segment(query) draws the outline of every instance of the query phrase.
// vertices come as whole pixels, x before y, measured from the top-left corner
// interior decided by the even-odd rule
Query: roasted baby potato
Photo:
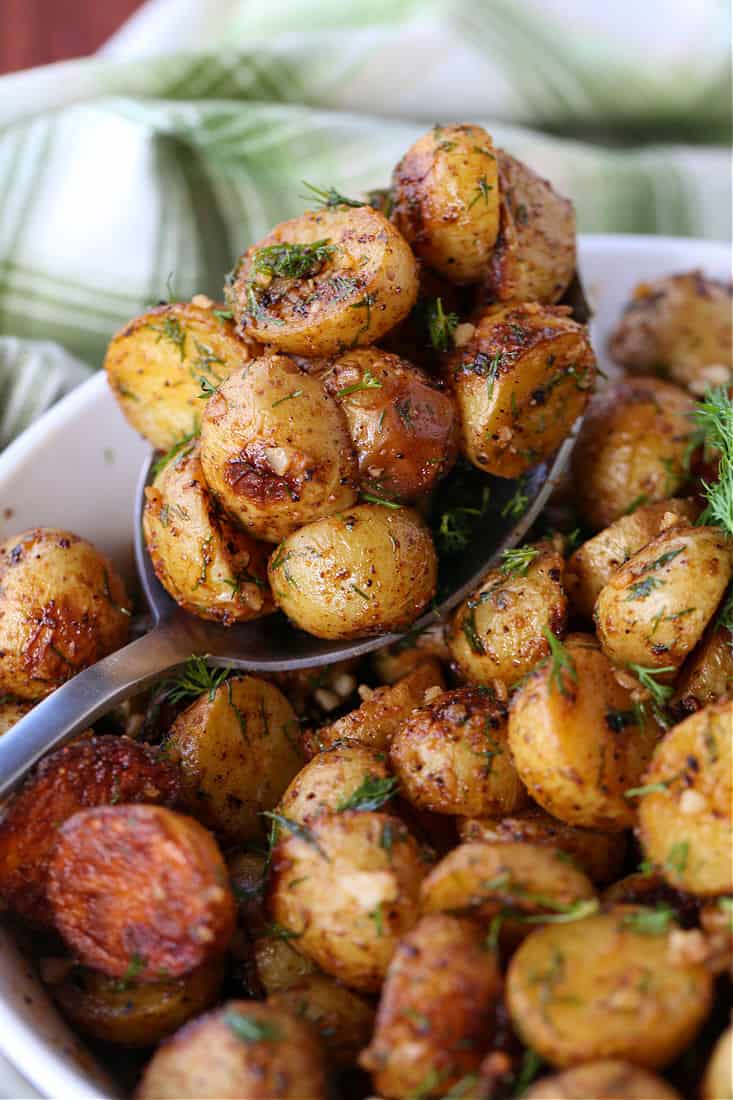
[[[9,907],[34,926],[47,927],[52,920],[46,895],[49,863],[59,828],[78,810],[104,804],[143,802],[176,803],[181,783],[177,772],[150,747],[123,737],[103,736],[78,740],[46,756],[30,774],[23,785],[8,803],[0,827],[0,896]]]
[[[128,636],[131,605],[122,581],[111,562],[90,543],[69,532],[52,528],[37,528],[9,538],[0,544],[0,691],[25,700],[41,699],[77,673],[123,645]]]
[[[533,1085],[523,1094],[526,1100],[616,1100],[621,1096],[626,1100],[681,1100],[680,1096],[668,1083],[631,1063],[613,1059],[598,1061],[593,1061],[541,1079]]]
[[[731,737],[733,729],[733,700],[707,706],[669,731],[657,747],[643,781],[646,792],[639,795],[640,837],[647,857],[655,863],[673,886],[697,895],[707,896],[733,892],[733,866],[731,859],[733,780],[731,753]]]
[[[472,338],[445,358],[444,371],[457,401],[462,453],[478,468],[500,477],[516,478],[553,453],[563,441],[587,403],[595,380],[595,359],[585,327],[570,319],[568,307],[515,302],[505,305],[487,307],[475,317]]]
[[[733,385],[733,338],[731,315],[733,285],[707,278],[700,270],[663,277],[651,282],[638,284],[609,342],[609,351],[613,358],[632,374],[658,374],[701,395],[708,386]]]
[[[617,570],[599,594],[594,614],[599,639],[606,654],[617,665],[635,665],[665,670],[665,675],[678,668],[696,645],[714,615],[733,573],[733,542],[719,527],[697,526],[674,526],[661,533]]]
[[[512,687],[550,652],[546,633],[561,634],[565,625],[567,601],[562,585],[565,563],[562,553],[549,541],[533,546],[524,547],[505,556],[503,565],[487,574],[480,589],[460,605],[453,618],[448,638],[451,654],[460,671],[468,680],[488,685],[497,678]]]
[[[349,432],[357,453],[361,488],[371,493],[398,500],[410,500],[429,492],[453,465],[457,452],[457,429],[455,408],[452,398],[422,371],[406,360],[376,348],[365,348],[347,352],[338,358],[324,377],[325,390],[337,401],[346,416]]]
[[[577,922],[540,928],[525,939],[511,960],[507,978],[507,1002],[512,1022],[523,1041],[554,1066],[563,1067],[600,1059],[629,1059],[637,1065],[653,1069],[665,1067],[694,1039],[710,1008],[713,981],[704,966],[697,964],[670,964],[668,931],[655,936],[637,930],[637,912],[621,908],[610,913],[594,915]]]
[[[267,560],[270,548],[246,534],[220,513],[204,481],[198,446],[192,443],[190,449],[183,452],[160,471],[146,493],[143,523],[146,545],[157,576],[170,595],[186,610],[202,618],[216,620],[228,625],[249,620],[271,612],[274,606],[267,583]]]
[[[509,721],[509,744],[516,768],[532,798],[551,814],[568,824],[614,832],[633,826],[635,818],[632,802],[625,793],[640,784],[642,775],[652,755],[659,731],[656,722],[633,703],[631,691],[619,683],[610,662],[590,635],[572,635],[563,644],[555,642],[553,655],[533,673],[513,698]]]
[[[270,1005],[249,1001],[229,1001],[219,1008],[190,1022],[159,1048],[146,1068],[135,1095],[136,1100],[254,1100],[325,1100],[327,1093],[322,1053],[317,1035],[310,1025],[291,1013]]]
[[[34,703],[27,701],[22,701],[9,696],[0,697],[0,736],[8,731],[33,708]]]
[[[650,378],[641,378],[609,384],[592,398],[573,453],[572,461],[575,493],[578,505],[586,521],[597,531],[640,506],[673,497],[688,479],[687,456],[693,426],[691,416],[696,404],[689,394],[668,382]]]
[[[440,661],[450,661],[450,655],[445,636],[445,624],[441,620],[421,631],[413,638],[407,638],[393,645],[376,650],[372,656],[372,662],[375,674],[382,685],[392,685],[430,658]]]
[[[386,753],[357,743],[342,742],[316,755],[292,779],[280,801],[277,811],[290,820],[304,824],[324,813],[340,811],[347,807],[351,809],[376,809],[394,793],[395,781],[390,779]],[[376,797],[378,805],[368,805]]]
[[[283,540],[269,562],[269,582],[277,604],[297,626],[315,636],[328,639],[357,638],[407,628],[427,606],[436,592],[437,560],[429,530],[417,513],[411,509],[387,507],[381,504],[363,504],[308,524]]]
[[[701,1091],[701,1100],[731,1100],[733,1096],[733,1028],[728,1027],[716,1044],[705,1071]]]
[[[683,666],[671,704],[689,713],[733,695],[733,630],[725,625],[717,625],[717,616]]]
[[[362,1067],[371,1072],[374,1085],[381,1096],[398,1099],[416,1096],[443,1097],[466,1075],[476,1073],[488,1046],[496,1005],[501,996],[502,980],[495,954],[485,950],[486,929],[473,921],[444,914],[423,916],[398,946],[385,979],[373,1037],[359,1059]]]
[[[508,750],[506,707],[496,699],[490,688],[469,686],[442,693],[412,712],[393,738],[390,749],[390,761],[403,791],[414,806],[437,813],[455,815],[506,813],[518,808],[528,799],[513,764]]]
[[[487,269],[499,228],[499,188],[497,159],[490,135],[480,125],[436,125],[413,144],[394,169],[392,184],[393,205],[392,218],[419,258],[431,268],[457,284],[477,283]]]
[[[417,262],[408,244],[394,226],[379,212],[366,205],[356,208],[342,206],[309,212],[280,224],[241,257],[227,295],[240,332],[278,350],[311,357],[335,355],[347,349],[375,343],[408,315],[415,303],[418,291]]]
[[[201,462],[206,482],[219,505],[252,535],[273,543],[316,518],[349,508],[357,498],[357,464],[344,413],[324,389],[320,381],[299,368],[292,359],[281,355],[261,356],[221,385],[204,409],[201,432]]]
[[[273,810],[290,781],[298,772],[304,761],[298,719],[284,695],[273,685],[256,677],[241,676],[228,679],[213,692],[206,692],[177,718],[165,743],[166,757],[180,768],[183,786],[181,805],[208,827],[230,840],[243,841],[262,835],[260,813]]]
[[[345,1068],[355,1065],[359,1053],[367,1044],[372,1034],[375,1013],[371,1004],[359,995],[339,984],[333,978],[320,974],[312,974],[305,977],[298,983],[268,997],[268,1002],[272,1007],[288,1011],[312,1024],[322,1039],[328,1063],[333,1066]]]
[[[195,820],[156,805],[113,805],[78,811],[61,826],[50,862],[47,891],[56,927],[81,963],[116,979],[133,973],[142,982],[181,977],[225,952],[234,929],[236,909],[223,858],[213,837]]]
[[[417,919],[419,886],[427,868],[423,856],[402,821],[383,813],[348,811],[321,816],[310,823],[308,837],[292,834],[280,840],[274,852],[269,904],[274,920],[296,936],[292,944],[327,973],[358,990],[366,992],[378,991],[398,941]]]
[[[282,930],[275,926],[267,929],[266,933],[255,940],[253,947],[253,953],[257,977],[263,990],[268,996],[281,992],[299,984],[304,979],[319,971],[310,959],[296,951],[287,937],[287,933],[280,934]]]

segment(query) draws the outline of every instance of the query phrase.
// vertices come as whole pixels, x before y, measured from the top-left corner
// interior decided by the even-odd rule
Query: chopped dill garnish
[[[322,857],[328,861],[328,857],[319,844],[311,830],[306,826],[292,820],[274,811],[263,811],[262,816],[269,819],[279,828],[284,828],[317,850]]]
[[[267,1041],[277,1041],[282,1039],[283,1035],[279,1028],[269,1021],[261,1020],[248,1016],[230,1009],[224,1015],[224,1021],[235,1036],[240,1040],[247,1043]]]
[[[158,343],[163,339],[169,340],[178,350],[181,361],[185,359],[186,332],[182,327],[178,319],[167,314],[160,325],[150,324],[147,327],[153,331],[158,333]]]
[[[533,561],[539,556],[540,552],[537,548],[525,545],[503,551],[502,556],[501,572],[506,575],[515,576],[526,576],[529,568]]]
[[[309,277],[319,272],[323,266],[331,257],[335,250],[327,238],[309,244],[295,243],[283,243],[267,246],[257,250],[253,257],[253,267],[255,272],[276,277],[294,278],[295,279]]]
[[[338,390],[335,396],[338,398],[362,391],[382,388],[382,384],[376,377],[368,367],[359,382],[344,387]]]
[[[543,634],[550,648],[550,685],[555,685],[563,696],[571,694],[563,678],[563,672],[566,672],[570,679],[577,683],[578,677],[577,669],[571,655],[562,643],[551,630],[547,624],[543,629]]]
[[[361,784],[348,796],[340,801],[337,807],[337,812],[352,810],[359,811],[377,811],[397,793],[398,780],[392,777],[382,778],[371,775],[367,775]]]
[[[271,404],[271,408],[275,408],[284,403],[288,401],[302,396],[303,392],[302,390],[294,390],[289,393]]]
[[[459,318],[457,314],[452,312],[445,313],[443,308],[442,299],[438,297],[428,302],[426,314],[430,341],[434,349],[444,352],[448,351],[453,345],[453,335],[459,323]]]
[[[185,700],[195,699],[208,692],[209,701],[213,701],[216,691],[225,681],[230,674],[231,670],[226,668],[213,668],[206,664],[206,657],[196,656],[191,656],[175,676],[165,681],[161,686],[161,691],[170,702],[176,704]]]
[[[355,200],[344,195],[336,189],[332,187],[326,188],[319,188],[303,180],[302,183],[312,194],[303,196],[309,202],[313,196],[318,200],[318,205],[323,208],[331,208],[339,206],[346,206],[355,208],[368,205],[370,204],[365,200]]]
[[[725,386],[708,389],[693,415],[693,419],[702,433],[706,448],[719,453],[718,479],[710,484],[703,482],[702,486],[707,502],[706,507],[698,519],[698,524],[712,524],[720,526],[729,536],[733,536],[733,400]]]
[[[625,913],[621,920],[621,928],[630,928],[641,935],[654,936],[666,934],[669,930],[670,923],[676,919],[678,914],[672,907],[659,902],[655,908],[642,908],[637,911]]]
[[[485,177],[481,177],[478,182],[477,189],[477,193],[468,205],[466,209],[469,210],[483,198],[487,207],[489,204],[489,199],[490,193],[493,189],[493,185],[489,185]]]
[[[168,451],[155,461],[151,469],[151,473],[154,478],[174,460],[185,455],[187,456],[193,449],[194,442],[198,437],[200,429],[197,424],[193,430],[176,441]]]
[[[506,502],[501,511],[502,517],[519,518],[526,510],[529,503],[529,498],[525,491],[526,481],[522,478],[519,482],[517,489],[511,498]]]

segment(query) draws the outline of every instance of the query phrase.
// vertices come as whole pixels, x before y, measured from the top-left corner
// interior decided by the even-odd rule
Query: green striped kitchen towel
[[[110,334],[145,305],[160,298],[202,291],[216,295],[237,254],[278,220],[304,209],[302,180],[356,192],[383,184],[401,153],[427,125],[443,120],[480,120],[501,144],[547,176],[576,202],[581,229],[729,237],[730,198],[728,144],[731,127],[728,0],[441,0],[152,0],[97,56],[2,78],[0,97],[0,445],[7,442],[62,393],[99,366]]]

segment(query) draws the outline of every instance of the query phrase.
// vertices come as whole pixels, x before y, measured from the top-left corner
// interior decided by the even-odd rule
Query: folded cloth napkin
[[[153,0],[95,57],[8,76],[0,80],[0,440],[4,445],[63,392],[100,365],[109,334],[151,301],[203,291],[217,297],[238,253],[276,222],[307,207],[302,180],[352,193],[383,184],[399,156],[423,129],[438,121],[480,121],[502,145],[546,176],[576,202],[580,230],[729,237],[730,199],[728,143],[731,124],[728,3],[724,0],[653,0],[590,4],[580,0]]]

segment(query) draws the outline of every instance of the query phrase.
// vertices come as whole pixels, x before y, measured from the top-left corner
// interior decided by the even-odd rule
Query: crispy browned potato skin
[[[310,1025],[291,1013],[267,1004],[250,1001],[229,1001],[219,1008],[190,1022],[159,1048],[146,1068],[135,1095],[136,1100],[243,1100],[326,1100],[326,1084],[322,1053],[317,1035]],[[264,1037],[258,1041],[247,1041],[235,1031],[238,1016],[260,1030]]]
[[[564,644],[577,676],[559,668],[554,676],[552,659],[538,668],[514,695],[509,720],[509,743],[516,767],[531,797],[553,816],[572,825],[612,832],[629,828],[635,821],[633,802],[625,797],[626,790],[640,785],[642,775],[651,757],[659,731],[654,719],[645,715],[641,729],[630,691],[616,680],[612,665],[590,635],[571,635]]]
[[[311,974],[286,989],[268,997],[268,1005],[288,1011],[302,1018],[314,1026],[321,1036],[329,1065],[345,1068],[355,1065],[359,1053],[370,1040],[374,1024],[375,1010],[368,1001],[324,974]]]
[[[111,562],[90,543],[67,531],[51,528],[36,528],[5,540],[0,546],[0,691],[25,700],[41,699],[77,673],[123,645],[128,637],[131,605],[122,581]]]
[[[571,826],[551,816],[538,806],[532,805],[501,817],[466,818],[459,825],[460,838],[465,842],[481,841],[494,844],[522,842],[562,851],[572,858],[578,867],[595,883],[605,883],[613,880],[622,870],[627,847],[625,833],[608,833]]]
[[[572,608],[586,619],[591,619],[596,600],[601,590],[628,559],[644,547],[667,527],[675,523],[694,522],[700,510],[694,501],[686,499],[671,499],[641,506],[628,515],[620,517],[603,530],[583,543],[568,559],[564,583]]]
[[[429,659],[447,662],[451,659],[445,636],[445,624],[441,621],[419,633],[414,642],[407,639],[403,642],[377,650],[372,657],[373,670],[382,685],[392,685]]]
[[[714,615],[733,573],[733,541],[718,527],[695,526],[675,527],[661,533],[615,572],[598,597],[594,614],[599,640],[608,657],[619,666],[635,664],[645,667],[678,669],[700,640],[706,627]]]
[[[102,736],[77,741],[45,757],[27,778],[23,786],[10,801],[0,827],[0,895],[8,906],[33,925],[47,927],[52,921],[46,895],[49,862],[59,829],[73,814],[84,808],[113,803],[152,802],[175,804],[180,791],[180,779],[176,770],[159,757],[157,750],[124,737]]]
[[[365,348],[347,352],[336,360],[324,378],[325,390],[338,402],[346,417],[350,435],[357,452],[360,482],[363,489],[390,499],[411,500],[429,492],[454,464],[457,453],[457,422],[454,400],[422,371],[406,360],[376,348]]]
[[[718,1040],[706,1068],[701,1089],[701,1100],[729,1100],[733,1095],[733,1028],[728,1027]]]
[[[589,405],[573,454],[572,464],[576,499],[584,518],[596,531],[604,528],[639,505],[666,499],[675,495],[688,479],[686,457],[695,402],[684,390],[667,382],[649,377],[612,383],[593,396]]]
[[[498,701],[490,689],[471,686],[445,692],[411,713],[391,742],[390,759],[402,790],[413,805],[439,814],[462,815],[510,812],[526,803],[527,795],[512,762],[508,747],[506,706]]]
[[[217,315],[214,310],[224,308],[198,295],[194,302],[177,302],[152,308],[129,323],[111,340],[104,363],[109,383],[128,422],[158,449],[165,452],[195,429],[202,412],[202,379],[213,389],[257,352],[257,348],[240,339],[231,320]]]
[[[626,922],[630,911],[622,909],[592,916],[574,923],[540,927],[524,940],[511,960],[507,978],[507,1003],[512,1021],[523,1041],[558,1068],[605,1058],[633,1059],[635,1065],[657,1070],[670,1063],[692,1041],[709,1012],[712,994],[712,978],[703,965],[669,965],[669,934],[643,935]]]
[[[292,944],[327,973],[355,989],[369,993],[379,989],[398,941],[417,919],[419,887],[426,870],[424,858],[402,821],[383,813],[348,811],[320,816],[310,824],[311,837],[307,840],[292,834],[279,841],[274,853],[268,907],[276,921],[297,936]]]
[[[234,929],[236,909],[223,858],[213,836],[193,819],[156,805],[113,805],[78,811],[61,827],[49,866],[48,895],[57,929],[82,963],[111,977],[121,978],[133,968],[140,981],[158,980],[163,973],[172,978],[180,977],[226,951]]]
[[[270,559],[268,577],[276,603],[297,626],[315,636],[328,639],[358,638],[407,628],[434,598],[437,581],[437,559],[429,529],[416,511],[402,507],[396,509],[377,504],[363,504],[307,524],[283,540]]]
[[[470,681],[488,685],[498,678],[510,687],[529,672],[550,650],[543,631],[548,628],[558,636],[565,628],[567,601],[562,583],[565,566],[563,555],[552,543],[542,542],[535,547],[541,552],[531,563],[524,576],[504,573],[500,567],[487,574],[481,587],[460,605],[453,618],[448,637],[451,654],[463,676]]]
[[[213,959],[180,979],[157,981],[151,983],[121,982],[84,967],[76,967],[66,979],[51,990],[63,1013],[72,1024],[87,1035],[105,1042],[135,1047],[151,1046],[172,1034],[188,1020],[207,1010],[216,1002],[224,977],[224,957]]]
[[[587,403],[595,381],[595,359],[585,327],[570,319],[568,306],[541,306],[534,302],[523,301],[486,307],[474,318],[475,331],[468,342],[444,358],[444,373],[454,392],[458,409],[462,451],[477,468],[504,478],[516,478],[556,451]]]
[[[663,277],[652,282],[638,284],[609,342],[610,355],[630,373],[660,375],[701,395],[708,386],[733,384],[733,333],[731,327],[732,285],[707,278],[700,270]]]
[[[0,703],[0,736],[8,731],[28,713],[32,709],[34,704],[29,701],[22,701],[8,697],[4,697]]]
[[[310,959],[296,951],[289,940],[279,935],[265,934],[256,939],[253,946],[253,954],[257,976],[264,992],[269,996],[286,990],[297,985],[310,975],[318,973],[318,968]]]
[[[723,625],[716,626],[714,620],[683,666],[671,704],[684,712],[690,713],[733,695],[733,631]]]
[[[597,1100],[617,1100],[622,1097],[626,1100],[681,1100],[680,1094],[665,1081],[630,1062],[611,1059],[600,1061],[595,1061],[543,1078],[530,1087],[524,1094],[526,1100]]]
[[[499,194],[498,163],[490,135],[482,127],[471,125],[435,126],[413,144],[394,169],[392,184],[394,203],[392,218],[419,258],[436,271],[458,285],[478,282],[487,268],[499,228]]]
[[[273,810],[290,780],[297,774],[304,761],[298,719],[284,695],[273,685],[256,677],[240,676],[229,679],[218,688],[212,697],[205,693],[176,719],[166,742],[166,757],[180,768],[182,779],[182,806],[205,825],[230,841],[244,841],[262,835],[261,812]]]
[[[267,582],[267,561],[271,547],[248,536],[218,510],[204,480],[198,446],[192,444],[192,448],[163,468],[147,490],[143,516],[143,527],[147,548],[157,576],[168,592],[183,609],[202,618],[221,622],[225,625],[247,621],[272,612],[274,605]]]
[[[733,788],[733,763],[731,759],[731,732],[733,728],[733,700],[708,706],[668,731],[656,749],[644,778],[644,785],[664,784],[662,790],[656,788],[638,799],[640,839],[648,858],[658,865],[667,880],[675,887],[704,897],[733,892],[733,866],[731,862],[731,844]]]
[[[335,355],[349,348],[374,344],[408,315],[415,303],[418,291],[417,263],[411,249],[394,225],[372,207],[340,207],[308,212],[280,224],[241,256],[228,297],[240,331],[279,350],[309,357]],[[257,251],[278,244],[309,244],[325,242],[334,250],[318,271],[306,278],[259,275],[254,266]]]
[[[356,742],[380,751],[388,747],[397,730],[413,709],[423,704],[426,691],[445,688],[444,678],[439,663],[428,658],[423,660],[418,666],[393,684],[375,689],[360,706],[328,725],[306,733],[304,739],[306,750],[313,754],[343,741]]]
[[[385,979],[373,1039],[360,1058],[360,1065],[371,1073],[374,1086],[382,1096],[399,1100],[418,1094],[427,1097],[442,1096],[463,1077],[477,1071],[490,1040],[492,1013],[501,995],[502,979],[495,954],[485,950],[486,929],[473,921],[444,914],[432,914],[423,917],[399,944]]]
[[[326,393],[320,380],[300,369],[291,358],[283,355],[264,355],[230,377],[206,404],[201,427],[201,462],[206,482],[220,506],[253,536],[274,543],[313,519],[349,508],[357,498],[357,463],[343,411]]]
[[[355,743],[344,742],[314,756],[292,779],[280,801],[278,811],[290,820],[302,823],[306,823],[326,812],[336,812],[358,790],[367,779],[383,780],[389,778],[389,766],[386,752]]]

